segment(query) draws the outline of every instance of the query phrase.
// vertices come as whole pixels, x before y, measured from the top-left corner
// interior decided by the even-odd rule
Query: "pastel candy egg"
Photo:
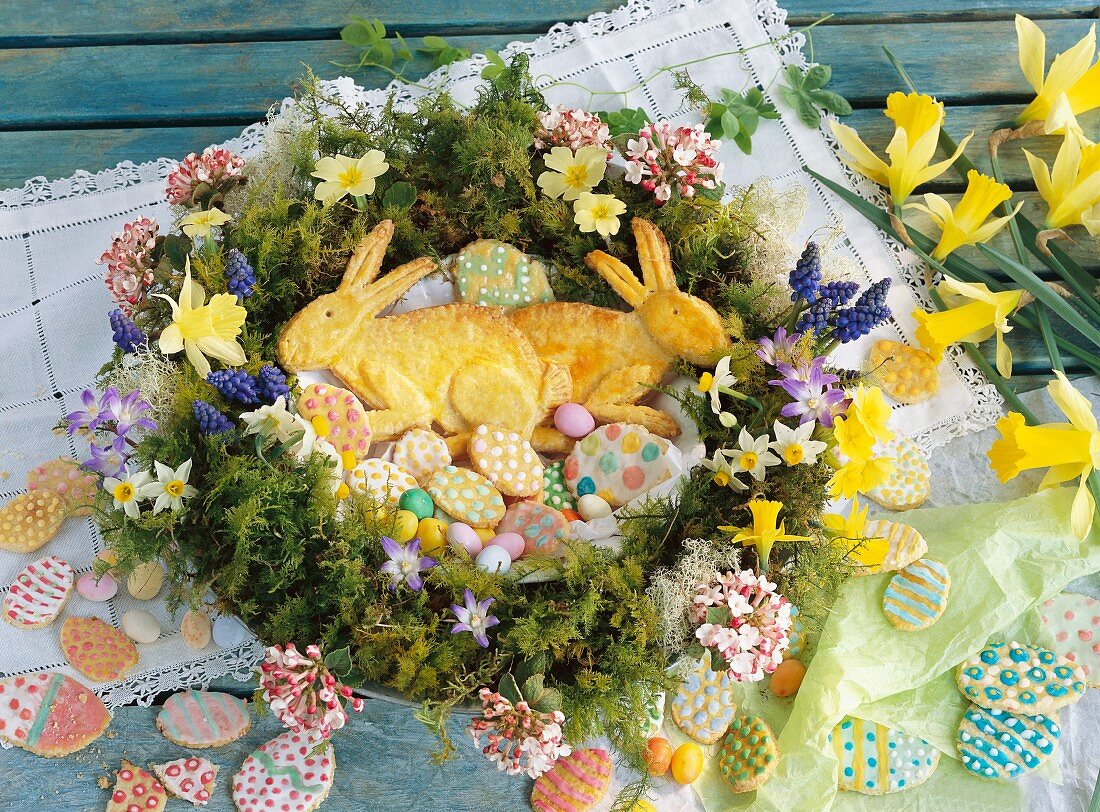
[[[435,508],[431,496],[425,491],[419,488],[414,488],[404,492],[399,499],[398,504],[401,509],[410,511],[417,516],[418,521],[432,516]]]
[[[786,698],[795,695],[799,689],[807,671],[805,665],[797,659],[786,659],[775,670],[771,676],[770,689],[777,697]]]
[[[694,782],[701,774],[704,762],[704,754],[699,745],[692,742],[686,742],[678,747],[673,754],[670,765],[673,778],[680,784],[689,784]]]
[[[406,510],[399,510],[394,513],[392,530],[389,536],[395,541],[401,544],[404,544],[412,540],[416,535],[419,524],[418,516],[410,511]]]
[[[578,502],[577,508],[582,518],[586,521],[592,521],[597,519],[604,518],[611,515],[613,511],[611,506],[604,498],[592,493],[581,496]]]
[[[189,610],[183,618],[181,625],[181,636],[188,648],[195,650],[201,650],[209,644],[212,638],[212,623],[210,617],[203,611]]]
[[[161,636],[161,628],[158,622],[150,613],[143,610],[131,610],[123,614],[121,621],[122,630],[132,640],[137,643],[147,644],[155,641]]]
[[[447,538],[451,545],[465,550],[469,555],[474,556],[481,552],[483,545],[481,538],[475,530],[464,523],[455,522],[447,527]]]
[[[215,644],[223,648],[232,648],[245,642],[250,636],[249,630],[240,620],[233,616],[220,616],[213,622],[212,635]]]
[[[163,567],[159,561],[152,561],[137,565],[127,578],[127,589],[131,596],[138,600],[150,600],[158,594],[163,584],[165,575]]]
[[[77,592],[86,599],[93,602],[104,602],[114,597],[118,591],[118,582],[109,571],[97,578],[93,571],[81,574],[76,583]]]
[[[513,561],[517,559],[523,555],[525,548],[525,542],[523,537],[517,533],[511,532],[505,532],[497,535],[491,539],[486,546],[496,546],[504,548],[509,553],[509,558]]]
[[[571,438],[583,438],[595,429],[595,420],[591,413],[581,404],[569,402],[563,404],[556,409],[554,415],[554,425],[561,433]]]
[[[420,540],[420,553],[427,555],[432,555],[443,549],[446,544],[446,526],[440,521],[431,517],[420,519],[417,530],[417,536]]]
[[[512,564],[512,559],[505,547],[497,545],[485,546],[477,555],[475,560],[478,568],[486,572],[503,574],[508,572]]]

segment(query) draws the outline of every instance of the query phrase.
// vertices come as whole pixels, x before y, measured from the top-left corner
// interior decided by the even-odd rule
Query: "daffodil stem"
[[[759,411],[763,409],[761,402],[755,398],[727,387],[719,386],[718,391],[744,403]]]

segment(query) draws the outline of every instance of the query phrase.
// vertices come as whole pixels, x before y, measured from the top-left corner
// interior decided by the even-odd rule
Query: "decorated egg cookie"
[[[519,497],[535,496],[542,492],[544,468],[538,456],[528,441],[515,432],[501,427],[482,425],[476,427],[469,441],[469,455],[473,468],[487,478],[502,494]]]
[[[871,795],[881,795],[909,789],[926,781],[936,771],[941,753],[926,741],[880,724],[847,716],[828,736],[840,765],[839,789]]]
[[[921,534],[908,525],[884,520],[874,520],[866,523],[864,531],[868,540],[861,554],[862,567],[854,572],[855,575],[868,575],[899,570],[907,566],[925,555],[928,549],[927,543]]]
[[[110,682],[118,679],[139,662],[136,648],[123,632],[94,617],[67,617],[62,626],[60,637],[61,646],[67,659],[73,667],[95,682]]]
[[[715,672],[709,666],[709,659],[704,657],[690,675],[684,680],[672,702],[672,718],[684,733],[697,741],[706,744],[717,742],[726,731],[736,712],[736,706],[732,699],[731,682],[728,671]]]
[[[733,719],[722,741],[717,756],[719,768],[723,777],[734,793],[746,792],[759,788],[770,778],[778,762],[779,753],[773,733],[767,723],[755,716],[744,716]]]
[[[70,457],[60,457],[44,463],[31,470],[27,476],[27,489],[32,492],[38,491],[51,492],[58,496],[64,504],[67,515],[76,516],[83,516],[91,514],[91,507],[99,487],[97,477],[93,474],[81,468],[77,460]]]
[[[392,451],[392,462],[400,468],[408,473],[421,484],[425,484],[434,472],[451,463],[452,459],[447,443],[442,437],[430,430],[415,428],[409,430],[395,442]]]
[[[109,725],[110,717],[104,705],[91,690],[76,680],[57,672],[0,678],[0,739],[40,756],[49,758],[62,757],[81,750],[98,738]]]
[[[544,466],[543,479],[543,500],[545,504],[558,510],[576,509],[576,502],[572,494],[566,486],[564,474],[565,460],[559,460]]]
[[[799,656],[805,645],[805,627],[802,619],[798,616],[799,612],[797,606],[792,605],[790,609],[791,627],[789,633],[789,641],[787,649],[783,653],[785,658],[793,658]]]
[[[379,502],[396,503],[404,492],[420,487],[417,480],[408,472],[393,463],[377,458],[370,458],[363,461],[348,473],[346,478],[349,488],[353,491],[366,494]]]
[[[71,566],[56,556],[51,556],[27,565],[9,588],[2,605],[3,621],[20,628],[36,628],[48,625],[58,617],[71,595],[74,583],[75,574]]]
[[[162,784],[153,775],[123,759],[120,768],[116,774],[116,780],[111,798],[106,808],[106,812],[149,812],[149,810],[164,810],[168,797]]]
[[[359,399],[349,390],[327,384],[312,384],[305,387],[297,404],[297,412],[312,424],[318,435],[332,444],[342,454],[348,451],[357,460],[365,460],[371,441],[371,432],[367,413]]]
[[[36,490],[17,496],[0,510],[0,549],[20,553],[30,553],[36,551],[56,535],[67,515],[64,501],[51,491]]]
[[[426,490],[439,507],[449,515],[473,527],[495,527],[504,516],[505,508],[501,494],[485,477],[471,470],[448,465],[433,475]]]
[[[240,770],[234,777],[232,791],[233,802],[239,812],[265,812],[272,809],[285,809],[289,812],[311,812],[319,807],[331,789],[335,764],[332,744],[326,741],[319,752],[315,754],[316,746],[300,735],[289,731],[266,743],[246,758]]]
[[[546,505],[531,501],[521,501],[513,504],[507,508],[504,517],[496,528],[497,534],[509,532],[519,534],[524,540],[523,555],[529,555],[533,553],[552,554],[556,552],[560,543],[568,534],[568,522],[560,511]]]
[[[895,469],[887,481],[868,492],[867,496],[883,507],[896,511],[904,511],[918,507],[926,501],[931,493],[930,482],[931,474],[928,458],[924,451],[910,439],[899,434],[892,440],[884,445],[880,455],[892,458],[895,464]]]
[[[1079,666],[1053,652],[1036,646],[1002,642],[987,646],[960,664],[956,672],[956,682],[963,695],[972,702],[986,708],[1025,714],[1049,714],[1080,699],[1086,689],[1083,670]]]
[[[904,631],[916,631],[932,626],[945,611],[951,582],[947,567],[934,559],[923,558],[898,571],[890,580],[883,598],[883,611],[891,624]]]
[[[183,747],[202,749],[222,746],[238,739],[250,729],[251,721],[246,702],[229,694],[217,692],[188,691],[172,695],[166,700],[156,720],[156,726],[165,738]]]
[[[611,762],[609,754],[604,749],[581,749],[558,759],[553,768],[538,778],[535,782],[530,801],[534,812],[587,812],[602,800],[610,786]]]
[[[940,381],[937,360],[924,350],[894,341],[878,340],[873,345],[869,355],[870,371],[879,376],[883,390],[892,398],[900,403],[910,404],[922,402],[932,397],[939,389]]]
[[[196,806],[205,806],[211,798],[219,768],[208,760],[199,756],[178,759],[164,764],[152,764],[152,769],[164,787],[171,795],[190,802]]]
[[[1002,710],[990,710],[971,703],[960,723],[956,743],[963,766],[973,774],[988,779],[1014,779],[1036,768],[1052,754],[1060,736],[1060,730],[1056,721],[1043,715],[1014,715]]]
[[[566,484],[578,499],[588,494],[597,494],[616,509],[668,478],[669,472],[666,457],[669,441],[651,434],[643,427],[631,424],[614,423],[600,427],[579,442],[567,458],[563,470]]]
[[[518,308],[535,303],[553,301],[554,297],[547,278],[546,269],[542,262],[525,254],[514,246],[496,241],[484,239],[467,245],[458,255],[453,264],[455,283],[460,301],[470,304]]]
[[[1054,639],[1056,649],[1064,654],[1067,659],[1080,666],[1085,676],[1085,683],[1091,687],[1100,687],[1100,600],[1080,594],[1063,592],[1044,602],[1040,609],[1041,622]]]

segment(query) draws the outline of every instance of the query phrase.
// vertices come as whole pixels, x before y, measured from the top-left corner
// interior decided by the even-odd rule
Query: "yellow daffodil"
[[[1095,502],[1086,482],[1093,470],[1100,469],[1100,432],[1097,419],[1087,398],[1077,391],[1061,372],[1055,371],[1056,378],[1048,384],[1047,391],[1053,401],[1068,418],[1069,422],[1027,426],[1022,414],[1011,412],[997,422],[997,428],[1002,436],[993,443],[988,453],[991,467],[1002,482],[1007,482],[1026,469],[1049,468],[1039,487],[1047,488],[1079,477],[1079,482],[1071,513],[1071,525],[1077,537],[1084,540],[1091,529],[1096,510]]]
[[[840,455],[849,460],[870,458],[875,441],[874,436],[867,431],[859,421],[841,416],[834,417],[832,432]]]
[[[196,211],[183,217],[180,221],[181,230],[188,236],[194,238],[208,236],[212,228],[220,226],[233,219],[227,214],[215,208],[213,209]]]
[[[846,412],[847,421],[857,423],[874,440],[887,442],[894,438],[894,433],[888,426],[892,411],[879,387],[870,387],[860,384],[856,389],[850,392],[851,403]]]
[[[830,495],[834,498],[852,498],[858,493],[865,493],[886,482],[895,470],[895,462],[890,457],[867,457],[852,459],[837,469],[828,483]]]
[[[1025,78],[1037,95],[1017,119],[1018,123],[1047,120],[1055,106],[1062,100],[1072,114],[1076,115],[1100,107],[1100,63],[1096,62],[1096,41],[1095,26],[1090,27],[1089,32],[1071,48],[1055,57],[1049,70],[1045,72],[1045,35],[1035,23],[1019,14],[1015,17],[1020,66]]]
[[[579,226],[579,230],[584,233],[595,231],[602,236],[607,237],[618,233],[620,225],[619,215],[624,214],[627,206],[613,195],[605,194],[594,194],[590,192],[582,192],[574,203],[574,222]]]
[[[986,242],[999,232],[1020,209],[1022,201],[1011,214],[985,222],[997,207],[1011,198],[1012,193],[1008,186],[971,169],[967,174],[968,184],[966,190],[954,209],[940,196],[932,193],[924,194],[925,205],[913,204],[917,208],[927,213],[941,230],[940,240],[931,254],[934,259],[941,261],[958,248]]]
[[[851,509],[847,516],[835,513],[822,515],[826,530],[836,543],[848,550],[848,557],[863,567],[872,568],[882,565],[889,548],[889,542],[884,538],[866,536],[866,522],[869,508],[865,505],[861,510],[858,499],[853,499]]]
[[[567,147],[554,147],[544,159],[547,170],[540,174],[536,183],[548,197],[555,198],[562,198],[567,201],[576,201],[584,192],[590,192],[603,178],[606,171],[607,159],[607,150],[599,147],[588,146],[579,148],[575,153]],[[618,214],[626,211],[624,206]]]
[[[390,168],[382,151],[375,149],[371,149],[358,159],[339,154],[333,157],[324,157],[318,160],[311,175],[322,180],[315,189],[314,197],[325,205],[331,205],[348,195],[355,197],[372,195],[376,187],[376,178],[384,174]]]
[[[1023,150],[1038,191],[1049,208],[1045,224],[1047,228],[1061,228],[1073,225],[1085,225],[1091,235],[1100,235],[1093,207],[1100,203],[1100,144],[1091,143],[1074,131],[1066,135],[1051,167],[1027,150]]]
[[[811,537],[785,534],[785,523],[778,522],[778,515],[783,506],[782,502],[755,499],[747,502],[752,515],[752,527],[740,528],[725,526],[718,529],[734,534],[733,541],[756,548],[762,572],[766,572],[773,543],[781,541],[808,541]]]
[[[236,295],[227,293],[213,295],[209,303],[205,303],[205,292],[202,286],[192,281],[188,262],[185,268],[185,275],[178,302],[163,294],[153,294],[171,303],[173,322],[162,331],[159,341],[160,350],[168,356],[184,349],[187,357],[201,378],[205,379],[212,370],[206,356],[213,357],[228,365],[241,365],[247,360],[244,350],[236,340],[246,317],[246,310],[240,306]]]
[[[895,133],[886,149],[889,165],[871,151],[852,128],[835,121],[830,121],[831,128],[840,145],[849,155],[842,159],[853,169],[879,184],[888,187],[894,204],[901,205],[916,187],[937,177],[947,170],[964,150],[971,136],[965,137],[950,158],[933,164],[944,113],[943,104],[928,96],[914,93],[906,94],[895,92],[888,97],[885,115],[895,122]]]
[[[914,337],[930,355],[939,360],[948,346],[957,342],[977,343],[997,334],[997,369],[1002,376],[1010,378],[1012,370],[1012,354],[1004,339],[1004,335],[1011,330],[1007,317],[1020,305],[1023,290],[993,292],[983,283],[965,283],[946,277],[935,287],[950,309],[932,314],[917,309],[912,315],[918,324]]]

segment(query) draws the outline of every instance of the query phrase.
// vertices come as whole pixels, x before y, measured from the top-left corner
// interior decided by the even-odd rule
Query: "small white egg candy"
[[[223,615],[214,620],[212,630],[212,636],[216,645],[223,648],[231,648],[241,644],[248,640],[251,634],[247,627],[236,617],[229,615]]]
[[[577,509],[581,516],[586,521],[590,521],[603,518],[612,515],[613,510],[609,503],[601,497],[595,494],[587,494],[580,497],[577,504]]]
[[[454,547],[462,549],[472,557],[477,556],[482,550],[484,545],[481,538],[475,530],[467,524],[459,522],[452,522],[448,527],[446,533],[449,544]]]
[[[136,643],[148,644],[156,641],[161,635],[161,627],[157,620],[147,611],[136,609],[125,612],[121,619],[121,626],[124,633]]]
[[[512,564],[512,560],[507,550],[500,546],[493,545],[484,547],[476,557],[476,566],[485,572],[502,574],[508,572]]]

